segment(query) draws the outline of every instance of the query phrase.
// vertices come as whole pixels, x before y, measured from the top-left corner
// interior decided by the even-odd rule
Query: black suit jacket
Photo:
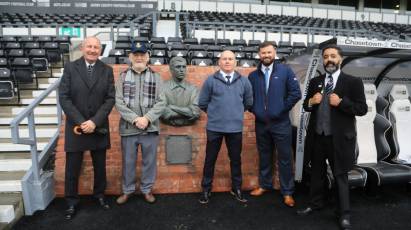
[[[114,106],[115,100],[114,80],[112,68],[99,60],[95,64],[93,70],[93,76],[90,80],[87,75],[87,68],[84,58],[80,58],[71,63],[66,64],[59,88],[59,98],[60,104],[66,116],[65,133],[65,151],[70,152],[90,150],[105,149],[110,148],[110,141],[109,132],[102,134],[95,132],[91,134],[75,135],[73,131],[74,126],[82,123],[90,119],[96,124],[96,128],[109,128],[108,116]]]
[[[361,116],[366,114],[368,108],[366,102],[362,80],[359,78],[348,75],[341,72],[333,92],[343,99],[337,107],[331,107],[331,112],[330,116],[331,122],[331,128],[333,133],[334,155],[334,173],[337,175],[351,170],[355,162],[356,134],[356,124],[355,116]],[[311,112],[307,133],[306,144],[306,149],[310,151],[315,142],[314,137],[316,122],[322,122],[317,120],[318,104],[311,107],[308,106],[308,102],[311,97],[318,92],[321,92],[324,87],[325,74],[312,79],[309,84],[307,95],[304,101],[303,106],[306,111]],[[316,153],[312,152],[306,155],[315,154]]]

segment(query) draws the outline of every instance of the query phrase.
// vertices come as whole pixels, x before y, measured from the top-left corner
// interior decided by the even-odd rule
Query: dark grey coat
[[[65,151],[69,152],[90,150],[105,149],[110,147],[110,138],[108,130],[109,128],[108,116],[115,102],[115,95],[113,71],[111,67],[98,60],[94,66],[93,71],[93,76],[90,80],[87,75],[87,68],[84,58],[80,58],[71,63],[66,64],[59,88],[59,101],[66,116],[65,133]],[[80,124],[89,119],[93,121],[98,129],[103,128],[107,130],[106,134],[95,132],[91,134],[75,135],[73,131],[74,126]]]

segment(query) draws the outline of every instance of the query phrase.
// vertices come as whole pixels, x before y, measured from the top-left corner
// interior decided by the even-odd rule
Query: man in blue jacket
[[[208,77],[204,83],[200,93],[198,106],[207,114],[208,119],[206,128],[207,134],[206,155],[204,164],[202,184],[203,191],[199,200],[200,203],[204,204],[208,203],[210,198],[215,165],[221,146],[224,137],[226,144],[230,161],[232,186],[231,193],[239,202],[247,202],[241,191],[242,178],[241,165],[242,135],[244,111],[251,108],[253,101],[252,91],[250,83],[247,79],[234,71],[236,64],[235,54],[228,50],[221,53],[218,63],[220,70]]]
[[[301,98],[301,93],[298,81],[290,67],[275,61],[276,52],[276,48],[274,44],[270,42],[262,42],[259,47],[260,63],[256,70],[250,73],[249,77],[253,90],[253,97],[254,103],[252,109],[256,119],[255,124],[256,138],[259,155],[259,187],[253,190],[250,194],[254,196],[259,196],[273,188],[272,177],[273,179],[273,160],[274,150],[277,149],[281,191],[286,205],[290,207],[294,206],[295,202],[292,196],[294,189],[294,183],[292,169],[292,152],[291,148],[292,142],[292,129],[289,116],[289,112],[292,108]]]

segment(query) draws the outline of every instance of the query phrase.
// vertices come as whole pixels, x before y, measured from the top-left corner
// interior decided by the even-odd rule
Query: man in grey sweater
[[[137,147],[141,144],[142,156],[142,171],[140,189],[143,194],[146,201],[153,204],[156,200],[151,191],[156,177],[157,163],[157,148],[159,140],[159,119],[165,107],[165,102],[159,98],[162,90],[162,81],[160,76],[152,71],[147,65],[149,58],[148,50],[145,44],[141,43],[136,43],[132,45],[129,57],[131,65],[126,71],[122,72],[115,85],[116,92],[115,105],[121,116],[119,130],[121,137],[122,156],[123,162],[122,185],[123,194],[117,200],[117,204],[124,204],[135,191],[136,175]]]
[[[242,135],[244,111],[250,108],[253,103],[252,87],[249,81],[238,73],[234,71],[236,64],[235,54],[231,51],[226,50],[222,52],[218,62],[220,70],[207,78],[202,87],[199,98],[199,108],[206,112],[208,117],[207,126],[207,135],[206,154],[203,172],[202,187],[203,191],[199,200],[200,203],[204,204],[208,203],[211,193],[215,165],[221,146],[224,137],[226,144],[230,161],[232,186],[231,193],[238,201],[243,202],[247,201],[243,196],[241,189],[242,180],[241,165]]]

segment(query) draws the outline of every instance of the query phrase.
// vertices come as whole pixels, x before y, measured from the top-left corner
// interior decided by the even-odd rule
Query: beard
[[[333,74],[334,73],[339,69],[340,65],[335,63],[331,61],[330,61],[325,65],[324,66],[325,71],[329,74]]]
[[[133,68],[138,71],[140,72],[144,70],[146,68],[146,64],[142,63],[133,63]]]
[[[262,59],[262,62],[264,66],[270,66],[274,61],[274,59],[269,58],[266,58]]]

